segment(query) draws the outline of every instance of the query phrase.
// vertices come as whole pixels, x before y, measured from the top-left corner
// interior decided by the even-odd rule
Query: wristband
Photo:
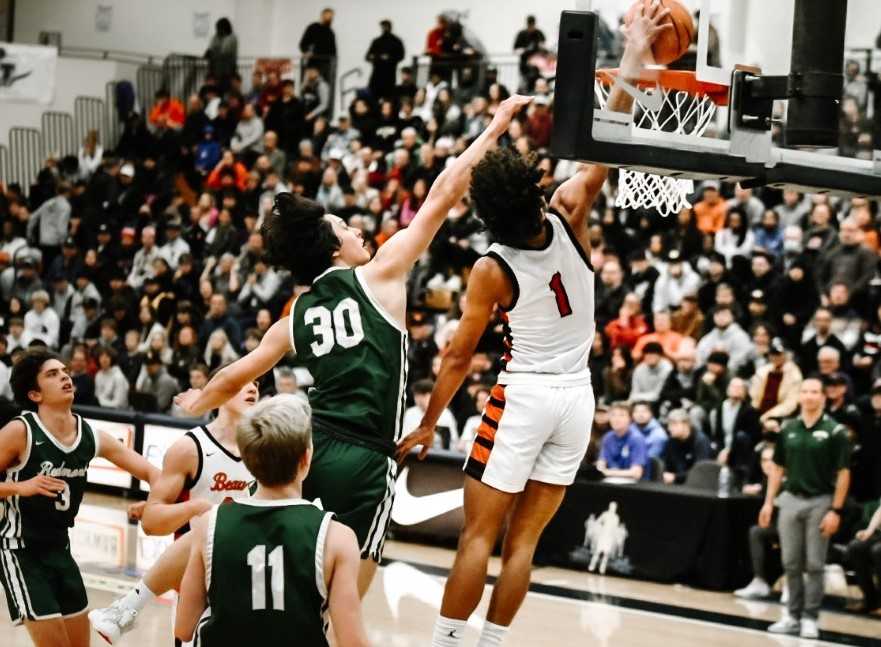
[[[842,515],[843,509],[844,508],[838,508],[832,507],[831,509],[830,507],[830,511],[834,513],[840,517]]]

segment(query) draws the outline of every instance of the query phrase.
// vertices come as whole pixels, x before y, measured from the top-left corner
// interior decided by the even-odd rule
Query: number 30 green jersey
[[[400,437],[405,405],[405,387],[407,375],[407,334],[372,295],[360,269],[330,268],[313,282],[311,290],[297,298],[291,313],[291,337],[298,357],[314,377],[314,386],[308,393],[314,425],[353,443],[376,449],[391,456]]]

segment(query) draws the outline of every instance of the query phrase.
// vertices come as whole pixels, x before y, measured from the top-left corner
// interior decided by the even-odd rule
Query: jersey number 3
[[[570,315],[573,313],[569,298],[562,280],[560,272],[556,272],[553,276],[549,284],[550,290],[554,293],[559,313],[562,318]]]
[[[347,298],[340,301],[332,311],[323,306],[317,306],[307,309],[304,314],[304,322],[311,327],[316,340],[310,346],[314,356],[319,357],[326,355],[331,352],[335,344],[347,349],[358,345],[364,338],[363,328],[359,305],[353,298]]]

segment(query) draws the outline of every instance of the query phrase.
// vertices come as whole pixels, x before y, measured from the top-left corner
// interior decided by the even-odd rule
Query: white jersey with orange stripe
[[[574,385],[591,383],[588,361],[595,333],[595,274],[588,258],[567,221],[553,211],[548,211],[546,220],[547,242],[541,249],[514,248],[496,243],[486,253],[499,263],[510,279],[513,290],[512,304],[503,314],[506,351],[499,384],[525,384]]]

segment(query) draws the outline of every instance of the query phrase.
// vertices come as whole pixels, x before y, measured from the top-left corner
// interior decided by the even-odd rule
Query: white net
[[[702,136],[713,120],[717,106],[708,95],[693,95],[687,92],[659,87],[646,89],[647,94],[660,92],[663,98],[660,110],[653,110],[639,103],[633,120],[635,128],[696,137]],[[694,190],[693,180],[669,177],[625,169],[619,171],[619,180],[616,206],[624,208],[653,208],[665,217],[692,206],[687,198]],[[612,86],[597,80],[595,84],[595,93],[601,108],[605,109]]]

